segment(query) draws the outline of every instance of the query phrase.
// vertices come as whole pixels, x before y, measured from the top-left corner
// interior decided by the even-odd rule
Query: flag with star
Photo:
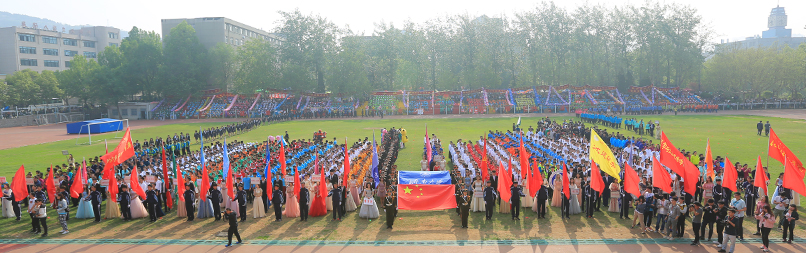
[[[401,210],[440,210],[456,208],[455,187],[452,183],[448,171],[398,171],[398,208]]]

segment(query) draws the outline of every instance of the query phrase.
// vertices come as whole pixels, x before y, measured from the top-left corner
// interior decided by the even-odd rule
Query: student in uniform
[[[189,187],[185,187],[185,191],[183,194],[186,212],[187,212],[187,220],[185,221],[193,221],[195,218],[195,210],[194,206],[195,198],[195,192]],[[218,217],[220,218],[220,214],[218,214],[219,216]],[[215,186],[215,183],[212,184]]]
[[[308,207],[308,202],[310,198],[310,194],[304,182],[302,182],[300,186],[300,190],[298,198],[299,198],[299,205],[300,215],[301,221],[307,221],[309,208]]]
[[[275,221],[281,221],[282,219],[282,212],[281,208],[284,201],[284,195],[282,191],[279,186],[280,185],[274,185],[274,189],[272,193],[272,198],[271,202],[275,212]],[[335,218],[335,213],[339,212],[334,210],[334,216]]]
[[[485,204],[486,220],[491,220],[496,199],[498,198],[497,194],[495,190],[491,185],[491,181],[487,181],[487,186],[484,190],[483,197]]]
[[[102,194],[98,191],[97,192],[97,188],[94,184],[92,187],[91,185],[91,191],[90,195],[91,203],[93,207],[93,211],[95,216],[95,221],[93,222],[100,222],[100,210],[101,198]]]
[[[510,189],[511,193],[511,197],[510,200],[511,204],[510,208],[510,212],[512,216],[512,220],[520,220],[519,216],[520,212],[521,203],[520,202],[521,197],[525,197],[524,193],[522,192],[522,188],[519,186],[517,181],[514,181],[513,184]]]
[[[393,227],[394,220],[395,216],[395,211],[396,213],[395,206],[392,204],[396,202],[393,196],[391,191],[387,191],[387,195],[385,199],[385,209],[386,221],[387,229],[392,229]]]
[[[37,231],[36,234],[38,234],[43,231],[41,237],[45,237],[48,235],[47,218],[46,205],[44,204],[42,199],[36,199],[34,203],[33,211],[34,213],[35,219],[41,226],[42,231]]]
[[[228,235],[228,244],[224,247],[228,247],[232,246],[232,239],[233,233],[236,237],[238,241],[235,243],[238,244],[242,243],[238,230],[237,218],[235,213],[229,208],[226,208],[225,214],[229,222]]]
[[[120,187],[122,188],[118,194],[117,199],[120,206],[121,213],[124,221],[129,221],[132,219],[131,208],[131,196],[129,193],[128,186],[124,185]]]
[[[219,221],[222,217],[221,212],[221,207],[220,205],[223,200],[221,193],[218,187],[217,183],[214,182],[210,185],[212,186],[207,195],[207,198],[210,199],[211,203],[212,203],[215,220],[215,221]],[[190,201],[191,205],[194,203]]]
[[[471,200],[469,196],[467,191],[463,191],[463,196],[461,197],[461,201],[459,204],[459,206],[461,210],[461,217],[462,227],[460,228],[468,228],[468,220],[470,204]]]

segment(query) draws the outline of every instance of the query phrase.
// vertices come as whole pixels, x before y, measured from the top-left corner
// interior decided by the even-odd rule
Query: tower
[[[784,7],[776,6],[778,7],[773,8],[768,19],[768,25],[769,30],[762,32],[762,38],[787,38],[791,37],[791,29],[786,29],[787,21],[787,16]]]

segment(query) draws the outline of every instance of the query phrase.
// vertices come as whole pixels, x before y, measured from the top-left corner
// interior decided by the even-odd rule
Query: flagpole
[[[769,161],[769,155],[770,157],[769,150],[770,146],[769,146],[771,138],[768,134],[767,138],[768,136],[768,147],[766,159],[766,163],[765,167],[768,167]],[[769,128],[772,130],[772,127]]]

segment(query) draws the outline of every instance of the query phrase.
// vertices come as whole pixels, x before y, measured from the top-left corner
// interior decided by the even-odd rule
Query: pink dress
[[[556,207],[561,207],[562,205],[562,179],[560,178],[556,178],[554,183],[553,194],[552,199],[551,206]]]
[[[293,189],[292,187],[288,187],[287,190],[287,196],[286,200],[285,209],[283,212],[283,216],[292,218],[297,217],[301,216],[300,215],[299,203],[297,198],[294,194]]]

